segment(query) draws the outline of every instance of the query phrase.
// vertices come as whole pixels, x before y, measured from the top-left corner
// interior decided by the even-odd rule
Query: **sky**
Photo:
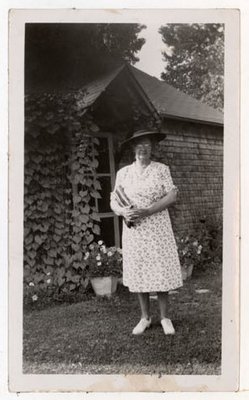
[[[162,36],[158,32],[160,25],[147,24],[147,29],[143,29],[140,33],[139,37],[145,37],[146,41],[141,50],[137,55],[141,60],[135,64],[135,68],[136,67],[151,75],[156,77],[160,79],[160,75],[164,70],[166,64],[162,61],[163,57],[161,52],[166,50],[166,47],[162,40]]]

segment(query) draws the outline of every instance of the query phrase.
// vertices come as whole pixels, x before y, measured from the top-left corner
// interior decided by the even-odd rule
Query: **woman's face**
[[[141,139],[135,143],[134,148],[135,152],[135,156],[136,160],[143,161],[149,161],[151,156],[152,146],[152,141],[148,138],[143,138]]]

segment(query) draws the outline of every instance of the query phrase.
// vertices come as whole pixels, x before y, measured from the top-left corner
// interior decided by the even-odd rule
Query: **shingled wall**
[[[179,194],[177,203],[170,211],[173,227],[176,233],[185,233],[201,219],[208,217],[216,218],[218,221],[222,221],[223,203],[223,127],[183,122],[169,120],[164,122],[164,130],[168,132],[167,137],[158,147],[156,153],[156,158],[169,166],[174,183],[179,189]]]

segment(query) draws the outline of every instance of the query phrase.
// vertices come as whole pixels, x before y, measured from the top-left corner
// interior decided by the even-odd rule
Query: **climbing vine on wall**
[[[95,199],[100,197],[100,192],[101,187],[95,176],[95,172],[98,165],[98,139],[94,137],[99,129],[94,123],[90,114],[85,111],[84,94],[81,90],[67,95],[43,94],[34,96],[30,95],[26,97],[25,110],[25,163],[24,234],[24,288],[27,299],[37,300],[41,291],[46,291],[47,295],[55,296],[62,292],[66,293],[84,289],[87,283],[82,260],[87,246],[94,240],[94,236],[99,234],[99,219],[95,205]]]

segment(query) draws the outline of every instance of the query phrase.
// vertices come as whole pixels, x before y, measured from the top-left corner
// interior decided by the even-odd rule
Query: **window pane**
[[[112,217],[108,218],[102,218],[100,224],[101,234],[100,236],[103,240],[107,246],[113,246],[115,245],[114,226],[114,218]]]
[[[113,211],[110,208],[110,202],[111,182],[111,178],[109,177],[98,177],[99,182],[100,180],[101,188],[101,194],[102,198],[100,199],[98,199],[98,208],[99,212],[103,213],[104,212],[109,212]]]
[[[97,172],[100,173],[110,173],[110,165],[109,156],[108,139],[106,138],[102,138],[98,137],[99,143],[98,147],[97,145],[97,150],[99,154],[98,156],[98,160],[99,164],[97,168]]]

